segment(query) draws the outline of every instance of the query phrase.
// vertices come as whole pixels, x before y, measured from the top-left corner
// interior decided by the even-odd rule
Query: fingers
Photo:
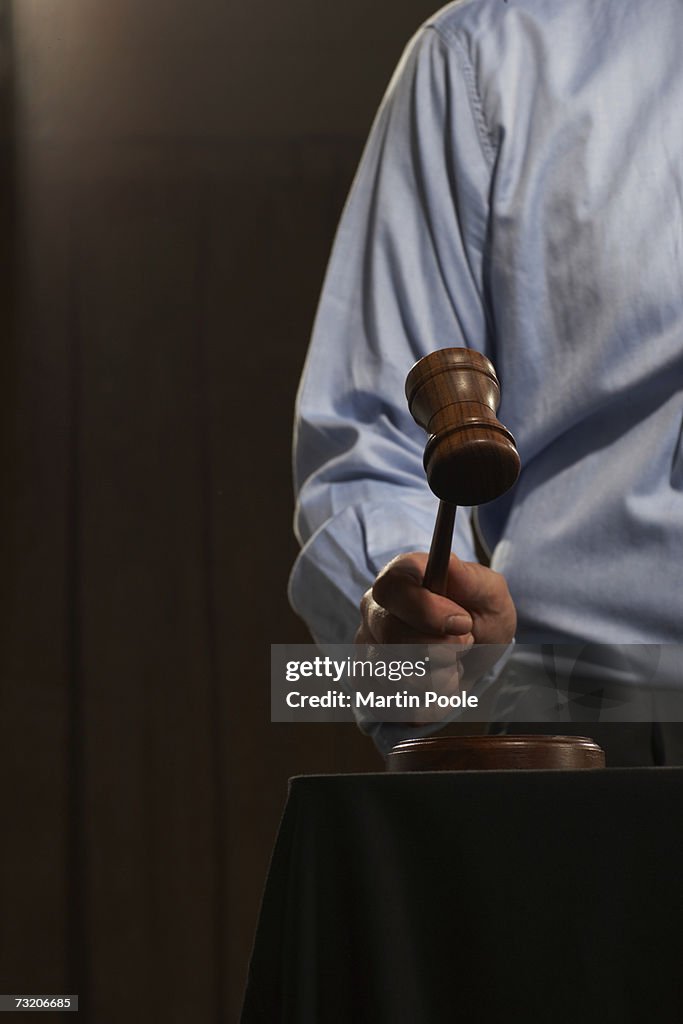
[[[507,585],[504,576],[480,564],[460,561],[455,555],[451,555],[447,584],[448,597],[453,601],[471,610],[492,609],[498,605],[507,591]]]
[[[362,622],[356,638],[357,643],[412,644],[442,642],[460,644],[509,642],[516,629],[516,614],[504,577],[478,564],[461,562],[455,555],[451,557],[446,596],[435,594],[421,586],[428,557],[425,553],[414,552],[394,558],[379,574],[373,586],[364,596],[361,603]]]
[[[422,587],[422,582],[427,556],[421,552],[397,557],[383,569],[372,588],[364,596],[361,603],[362,624],[355,640],[360,643],[413,644],[433,643],[438,640],[462,645],[472,643],[472,617],[465,609],[446,597],[434,594]]]
[[[502,575],[488,568],[475,563],[463,563],[453,555],[449,566],[448,595],[452,600],[465,606],[472,615],[474,636],[477,644],[494,644],[509,643],[515,635],[517,623],[516,610],[505,579]]]
[[[471,622],[469,616],[461,620],[464,624],[460,632],[446,634],[442,632],[437,634],[419,630],[411,627],[406,622],[383,607],[373,599],[372,591],[368,591],[361,604],[363,623],[356,637],[356,643],[405,644],[428,645],[439,641],[461,645],[472,643]]]

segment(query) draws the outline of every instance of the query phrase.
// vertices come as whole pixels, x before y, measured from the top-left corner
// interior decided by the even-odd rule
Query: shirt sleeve
[[[484,270],[492,160],[491,147],[483,125],[472,68],[458,42],[426,24],[411,41],[393,77],[376,118],[337,232],[297,400],[294,451],[295,483],[298,495],[294,528],[303,547],[290,576],[290,600],[319,643],[350,643],[359,622],[358,601],[383,565],[398,553],[428,548],[438,503],[426,484],[422,462],[426,436],[410,417],[404,395],[405,377],[414,361],[439,347],[467,346],[488,354],[492,342],[485,302]],[[469,516],[459,514],[454,549],[465,560],[475,560]]]

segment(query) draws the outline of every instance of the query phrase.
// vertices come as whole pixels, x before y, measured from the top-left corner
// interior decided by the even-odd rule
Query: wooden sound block
[[[605,752],[591,739],[586,737],[547,735],[475,736],[446,736],[405,740],[396,745],[386,757],[386,770],[390,772],[501,770],[549,770],[579,770],[605,767]]]

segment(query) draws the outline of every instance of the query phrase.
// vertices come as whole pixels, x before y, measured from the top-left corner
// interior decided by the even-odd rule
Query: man
[[[297,529],[303,548],[292,574],[290,597],[318,640],[408,642],[425,637],[458,644],[471,642],[581,645],[678,644],[683,620],[683,138],[679,124],[683,101],[683,18],[674,0],[540,0],[462,0],[438,12],[411,41],[381,106],[341,222],[326,279],[298,400],[296,439]],[[511,493],[479,509],[479,529],[492,555],[490,569],[477,564],[469,519],[459,516],[447,599],[419,587],[435,511],[421,464],[425,440],[404,407],[403,382],[412,363],[433,348],[468,346],[489,356],[503,385],[499,417],[516,438],[524,471]]]

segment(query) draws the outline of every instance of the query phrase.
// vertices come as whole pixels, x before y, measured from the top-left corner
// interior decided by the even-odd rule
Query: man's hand
[[[428,557],[426,553],[415,552],[398,556],[386,565],[361,601],[361,623],[355,639],[358,644],[401,644],[446,642],[467,647],[473,644],[508,644],[514,636],[516,625],[516,611],[503,576],[479,564],[463,562],[451,554],[446,596],[435,595],[421,586]]]

